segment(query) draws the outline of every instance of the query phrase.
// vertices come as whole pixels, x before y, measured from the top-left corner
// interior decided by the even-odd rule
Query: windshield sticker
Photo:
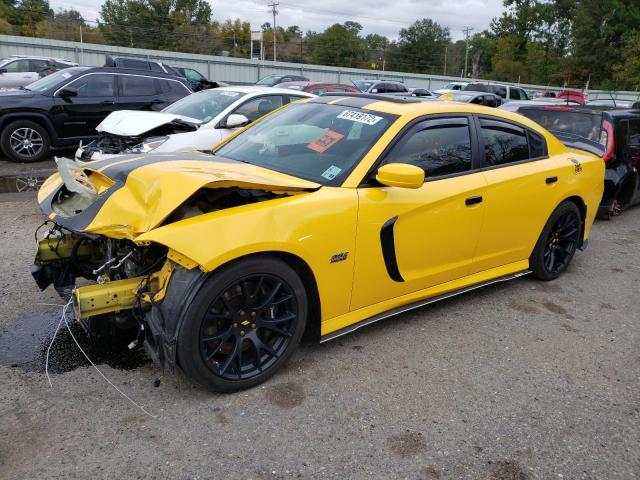
[[[343,134],[330,130],[327,131],[307,145],[307,149],[308,148],[318,153],[323,153],[342,139],[344,136]]]
[[[229,91],[218,91],[217,93],[221,94],[220,95],[232,97],[237,97],[239,94],[239,92]]]
[[[355,111],[349,110],[345,110],[336,117],[339,119],[343,119],[361,123],[369,125],[374,125],[382,119],[382,117],[376,116],[371,114]]]
[[[343,170],[338,167],[333,165],[332,164],[325,172],[321,174],[322,177],[328,180],[332,180]]]

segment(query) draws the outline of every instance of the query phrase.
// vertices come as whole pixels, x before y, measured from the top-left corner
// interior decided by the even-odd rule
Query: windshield
[[[164,109],[163,112],[179,115],[187,116],[201,121],[207,123],[217,116],[232,103],[246,95],[246,93],[242,92],[227,90],[216,89],[214,90],[206,90],[186,96]]]
[[[458,83],[449,83],[442,89],[453,90],[461,90],[463,87],[464,86]]]
[[[267,76],[257,82],[256,85],[260,85],[271,86],[275,85],[277,82],[281,77],[279,76]]]
[[[44,92],[48,90],[59,86],[65,83],[71,77],[88,69],[90,67],[72,67],[54,73],[44,77],[30,84],[24,88],[31,91],[40,92]]]
[[[548,107],[540,109],[528,108],[521,109],[518,113],[523,115],[539,124],[548,130],[554,132],[574,135],[586,139],[597,142],[600,141],[602,133],[602,115],[599,113],[594,113],[570,109],[563,107]]]
[[[259,166],[326,185],[339,185],[369,150],[397,116],[337,105],[310,103],[292,105],[266,118],[222,146],[214,153],[223,157]]]
[[[452,100],[462,102],[469,102],[476,97],[472,94],[467,94],[459,93],[455,92],[457,93],[451,93]]]
[[[353,81],[353,83],[357,88],[363,92],[366,92],[374,83],[375,82],[369,81]]]

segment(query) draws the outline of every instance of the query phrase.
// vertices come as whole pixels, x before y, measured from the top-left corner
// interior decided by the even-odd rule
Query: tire
[[[177,360],[185,374],[206,388],[218,392],[229,392],[245,389],[264,382],[286,363],[298,345],[305,329],[308,309],[307,292],[301,279],[291,267],[280,259],[264,256],[240,260],[214,273],[204,284],[186,310],[179,329],[177,341]]]
[[[549,218],[538,240],[530,258],[530,268],[534,278],[544,281],[550,281],[560,276],[566,269],[571,261],[579,243],[582,230],[582,219],[579,209],[574,203],[567,201],[559,205]]]
[[[50,137],[48,131],[41,125],[32,121],[24,120],[19,120],[7,124],[0,135],[0,146],[4,154],[10,161],[30,163],[40,161],[46,158],[50,151]]]

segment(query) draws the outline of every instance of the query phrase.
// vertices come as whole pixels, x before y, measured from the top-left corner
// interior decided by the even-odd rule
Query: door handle
[[[106,101],[101,102],[102,104],[109,105],[114,105],[115,103],[115,102],[110,100],[106,100]]]
[[[556,176],[549,176],[551,177],[547,177],[545,181],[546,184],[552,184],[557,182],[558,181],[558,177]]]
[[[481,196],[471,196],[473,197],[468,197],[465,201],[465,203],[468,207],[469,206],[481,203],[483,201],[483,197]]]

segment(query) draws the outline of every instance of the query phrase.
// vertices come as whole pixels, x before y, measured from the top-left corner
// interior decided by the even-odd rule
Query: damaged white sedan
[[[111,113],[96,129],[100,134],[99,138],[86,145],[80,145],[75,154],[76,159],[84,161],[100,160],[123,154],[158,153],[168,153],[210,149],[236,130],[252,122],[289,102],[316,96],[310,93],[252,85],[225,87],[201,91],[183,98],[159,112],[122,110]]]

